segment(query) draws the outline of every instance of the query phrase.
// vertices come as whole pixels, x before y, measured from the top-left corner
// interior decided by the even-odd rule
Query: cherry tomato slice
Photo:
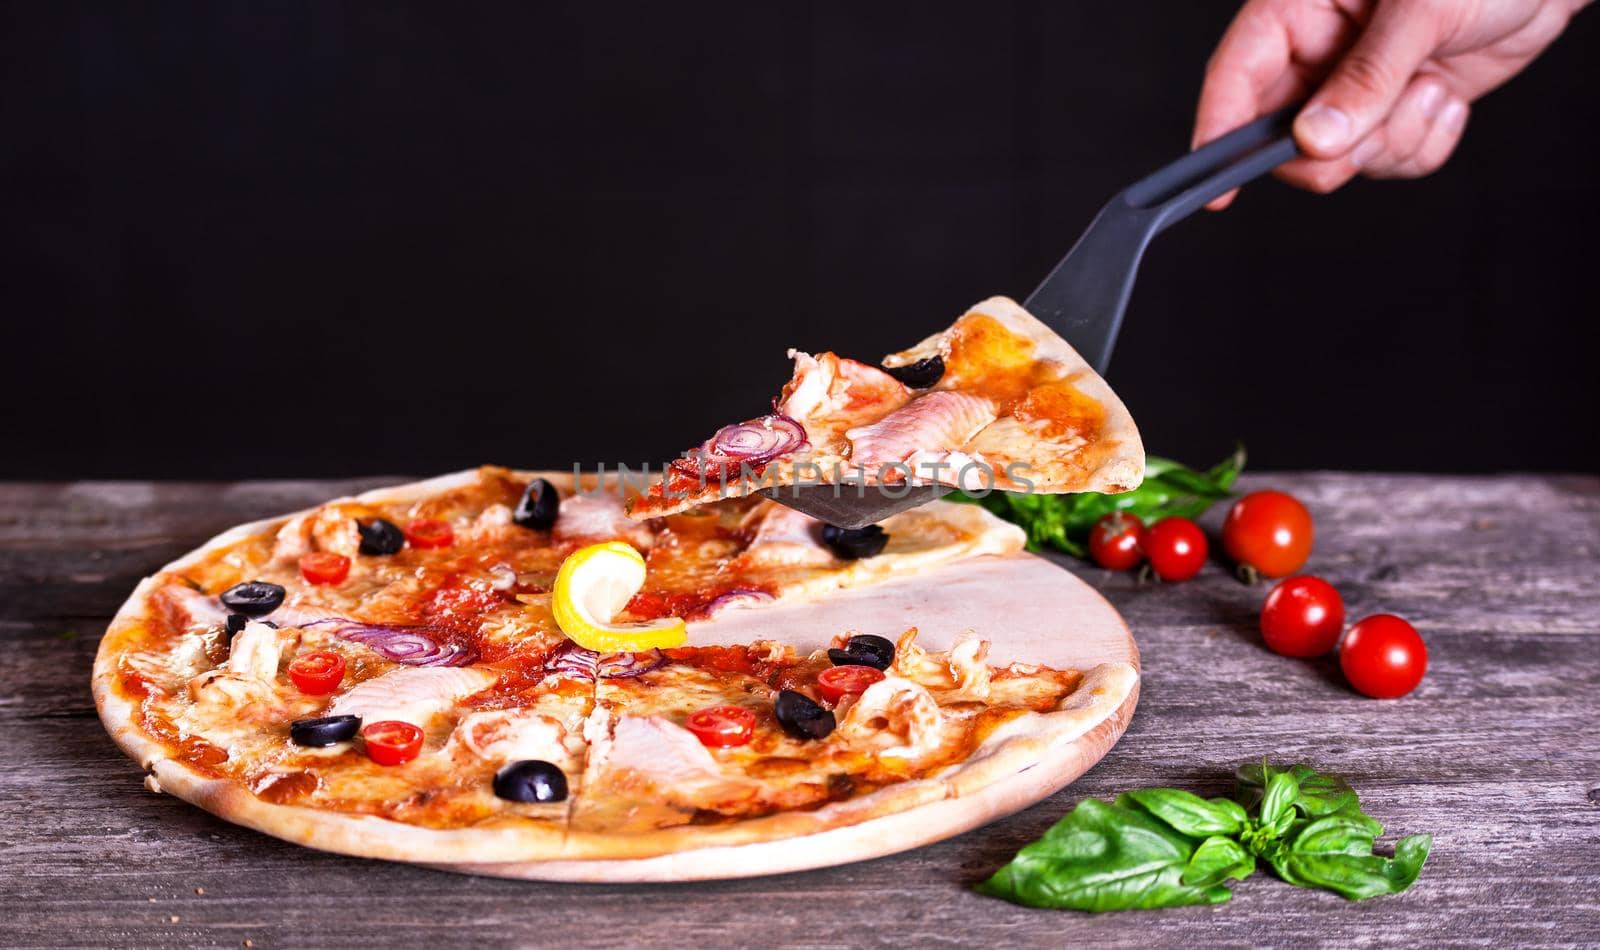
[[[342,656],[330,651],[317,651],[298,656],[289,664],[287,671],[291,680],[301,692],[311,695],[324,695],[337,689],[343,678],[346,664]]]
[[[1204,565],[1208,550],[1206,536],[1190,518],[1170,517],[1158,521],[1146,531],[1143,541],[1144,552],[1154,573],[1163,581],[1175,582],[1189,580],[1198,574]]]
[[[721,705],[699,710],[689,716],[685,725],[705,746],[717,748],[740,746],[749,743],[753,735],[756,718],[755,712],[747,708],[730,705]]]
[[[343,582],[348,575],[351,564],[350,558],[333,552],[318,551],[308,553],[300,557],[298,563],[301,574],[308,583],[323,585],[335,585]]]
[[[818,675],[817,685],[820,695],[829,703],[836,703],[846,695],[864,692],[869,687],[885,678],[884,672],[873,667],[864,665],[839,665],[824,670]]]
[[[1395,615],[1380,614],[1365,618],[1352,626],[1340,647],[1340,665],[1347,679],[1356,690],[1370,697],[1383,699],[1396,698],[1411,692],[1422,681],[1427,663],[1426,644],[1411,624]]]
[[[415,548],[437,548],[447,546],[453,543],[453,531],[447,522],[437,519],[417,519],[408,523],[404,530],[407,541]]]
[[[1139,517],[1120,512],[1114,512],[1099,519],[1091,530],[1088,541],[1088,550],[1093,560],[1103,568],[1117,571],[1133,569],[1144,558],[1141,544],[1145,531]]]
[[[1223,546],[1229,557],[1243,568],[1253,569],[1262,576],[1274,578],[1292,574],[1305,564],[1312,549],[1314,530],[1312,518],[1305,506],[1292,496],[1279,491],[1257,491],[1246,495],[1233,505],[1226,518],[1222,533]]]
[[[366,750],[370,759],[378,764],[387,766],[402,764],[416,758],[422,748],[423,732],[419,727],[405,721],[387,720],[368,724],[362,728],[360,734],[365,741]]]
[[[1289,578],[1277,584],[1267,597],[1261,613],[1260,626],[1266,646],[1281,655],[1295,657],[1317,657],[1328,653],[1337,645],[1345,617],[1344,603],[1337,590],[1320,578],[1303,575]]]

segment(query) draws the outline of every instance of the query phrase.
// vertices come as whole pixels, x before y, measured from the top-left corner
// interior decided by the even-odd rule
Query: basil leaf
[[[1295,764],[1286,770],[1298,783],[1299,793],[1294,802],[1296,809],[1307,818],[1316,818],[1339,813],[1359,814],[1359,796],[1341,777],[1320,773],[1306,764]],[[1248,763],[1237,769],[1238,799],[1247,809],[1255,809],[1259,804],[1264,791],[1263,764]]]
[[[1244,809],[1235,802],[1225,799],[1207,800],[1188,792],[1176,789],[1154,788],[1125,793],[1117,798],[1116,804],[1128,807],[1140,807],[1181,833],[1198,839],[1214,835],[1235,835],[1241,830],[1246,817]]]
[[[1241,445],[1231,456],[1204,472],[1192,470],[1172,460],[1147,455],[1143,483],[1132,491],[1111,495],[1091,492],[1068,494],[1015,493],[994,491],[980,497],[953,490],[945,499],[979,504],[995,515],[1025,528],[1029,550],[1057,549],[1080,557],[1087,557],[1087,539],[1095,523],[1107,514],[1122,511],[1148,522],[1174,516],[1194,518],[1231,493],[1231,487],[1246,459]]]
[[[1299,783],[1291,772],[1275,770],[1264,764],[1265,788],[1260,805],[1259,820],[1263,826],[1273,827],[1281,834],[1293,816],[1292,809],[1299,792]]]
[[[1417,879],[1431,847],[1431,835],[1412,835],[1397,842],[1394,859],[1372,854],[1373,839],[1366,824],[1341,816],[1330,816],[1309,824],[1287,850],[1270,862],[1280,879],[1297,886],[1322,888],[1333,891],[1353,901],[1404,891]]]
[[[1204,840],[1193,854],[1180,879],[1183,884],[1196,887],[1207,887],[1219,884],[1227,878],[1242,880],[1255,871],[1256,859],[1245,848],[1232,838],[1216,835]]]
[[[1037,842],[1021,849],[1014,859],[977,887],[981,893],[1029,906],[1098,911],[1168,907],[1226,902],[1232,895],[1226,886],[1218,884],[1202,887],[1183,884],[1182,877],[1196,850],[1196,843],[1143,811],[1086,798]]]

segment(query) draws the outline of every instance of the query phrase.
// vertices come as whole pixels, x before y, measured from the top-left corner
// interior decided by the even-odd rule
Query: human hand
[[[1339,187],[1359,172],[1373,178],[1418,177],[1435,172],[1457,147],[1473,101],[1521,71],[1553,41],[1588,0],[1246,0],[1207,65],[1192,142],[1197,147],[1262,115],[1312,94],[1294,122],[1293,133],[1304,156],[1282,165],[1274,174],[1293,185],[1324,193]],[[1237,192],[1230,192],[1209,204],[1214,211],[1226,207]]]

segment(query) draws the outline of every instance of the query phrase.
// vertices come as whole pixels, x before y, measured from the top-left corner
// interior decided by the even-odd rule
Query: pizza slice
[[[1129,667],[1108,666],[1086,673],[1018,663],[996,668],[985,663],[989,643],[969,636],[945,651],[924,652],[912,627],[896,643],[871,635],[840,634],[829,648],[805,656],[778,642],[666,649],[662,663],[639,674],[598,680],[582,794],[569,816],[568,854],[587,857],[640,857],[694,847],[815,832],[955,796],[964,785],[987,782],[988,757],[1002,750],[1006,770],[1015,770],[1064,735],[1106,713],[1105,703],[1125,697],[1133,674]]]
[[[1054,493],[1079,491],[1122,492],[1137,487],[1143,476],[1144,452],[1134,421],[1111,389],[1066,342],[1009,298],[995,297],[977,304],[946,330],[873,366],[829,352],[816,355],[790,350],[796,370],[767,415],[725,427],[667,467],[661,479],[629,506],[631,518],[660,517],[715,500],[793,484],[941,484],[978,491],[997,489]]]

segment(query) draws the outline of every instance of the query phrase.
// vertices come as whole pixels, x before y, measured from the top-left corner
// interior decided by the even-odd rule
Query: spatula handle
[[[1081,238],[1024,303],[1027,309],[1062,335],[1098,372],[1105,373],[1141,258],[1150,238],[1215,198],[1277,167],[1299,154],[1289,130],[1298,109],[1296,105],[1254,121],[1186,155],[1124,189],[1105,206]]]

